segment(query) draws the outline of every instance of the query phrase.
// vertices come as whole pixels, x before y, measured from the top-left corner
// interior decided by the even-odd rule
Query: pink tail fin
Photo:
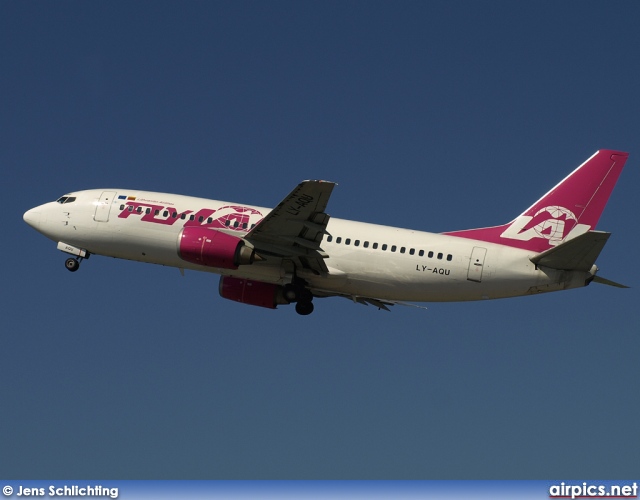
[[[600,217],[628,157],[628,153],[609,150],[600,150],[570,174],[512,222],[501,226],[450,232],[444,234],[500,244],[540,252],[544,251],[564,241],[594,229]]]

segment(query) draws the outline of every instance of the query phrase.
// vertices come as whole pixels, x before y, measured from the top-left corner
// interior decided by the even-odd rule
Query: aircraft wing
[[[346,295],[339,295],[345,298],[352,300],[354,302],[359,303],[366,306],[372,305],[378,308],[386,311],[390,311],[389,306],[400,305],[413,307],[426,310],[427,307],[412,303],[392,300],[380,299],[373,298],[360,296]]]
[[[316,274],[327,274],[328,270],[324,260],[328,255],[322,251],[320,244],[326,231],[330,217],[325,211],[329,198],[336,183],[318,180],[308,180],[302,182],[259,223],[245,236],[246,240],[252,243],[261,256],[273,256],[294,261],[298,267],[308,270]]]

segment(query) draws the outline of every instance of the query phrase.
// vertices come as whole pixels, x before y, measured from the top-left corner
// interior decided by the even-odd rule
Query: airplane
[[[420,306],[415,302],[469,301],[523,296],[588,286],[592,281],[622,288],[628,287],[598,276],[595,262],[611,234],[594,229],[628,157],[628,153],[601,149],[512,221],[500,226],[434,233],[332,218],[325,211],[335,183],[317,180],[303,181],[273,209],[172,194],[126,189],[96,189],[73,192],[27,211],[23,217],[26,223],[56,243],[58,249],[72,256],[64,264],[69,271],[76,272],[82,260],[98,255],[175,267],[183,274],[185,269],[220,274],[219,293],[223,298],[250,305],[268,308],[294,303],[297,314],[308,315],[314,310],[313,299],[337,296],[385,310],[396,304]]]

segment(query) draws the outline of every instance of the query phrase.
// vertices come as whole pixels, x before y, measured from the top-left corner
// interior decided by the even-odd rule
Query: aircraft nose
[[[23,217],[24,221],[32,227],[37,229],[42,219],[40,207],[36,207],[29,210],[24,213]]]

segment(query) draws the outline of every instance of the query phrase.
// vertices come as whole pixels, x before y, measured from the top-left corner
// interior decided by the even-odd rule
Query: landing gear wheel
[[[70,258],[65,261],[65,266],[69,271],[74,272],[78,270],[80,264],[78,260],[73,258]]]
[[[313,299],[313,295],[312,294],[308,289],[304,288],[299,291],[297,299],[298,301],[303,303],[307,302],[310,304]],[[311,308],[313,311],[313,306]]]
[[[309,301],[307,302],[297,302],[295,307],[296,311],[299,315],[308,315],[312,313],[314,309],[313,303]]]

